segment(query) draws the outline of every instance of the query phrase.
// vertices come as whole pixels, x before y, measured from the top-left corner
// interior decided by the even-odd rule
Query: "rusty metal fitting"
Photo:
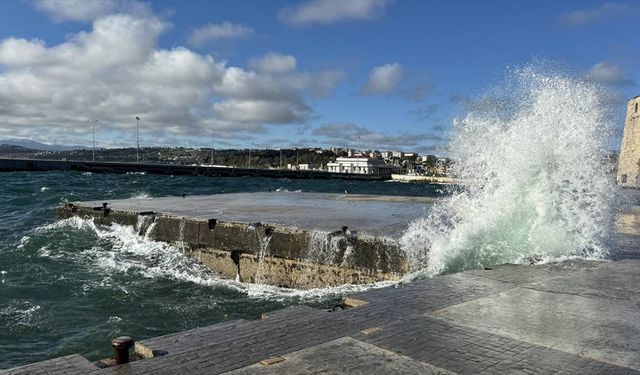
[[[266,237],[270,237],[273,234],[274,230],[272,227],[265,227],[265,235]]]
[[[115,350],[116,355],[115,360],[115,365],[125,364],[129,362],[129,349],[134,346],[134,341],[131,337],[127,336],[122,336],[116,338],[112,340],[112,346]]]

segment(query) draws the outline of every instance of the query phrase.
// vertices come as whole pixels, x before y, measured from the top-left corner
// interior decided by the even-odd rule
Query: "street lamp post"
[[[95,162],[95,128],[98,121],[99,120],[93,120],[92,123],[93,133],[92,152],[92,161]]]
[[[216,131],[214,130],[212,130],[211,133],[211,163],[208,164],[214,165],[213,164],[213,135],[214,135]]]
[[[139,163],[139,123],[140,117],[136,116],[136,142],[137,146],[136,153],[136,162]]]

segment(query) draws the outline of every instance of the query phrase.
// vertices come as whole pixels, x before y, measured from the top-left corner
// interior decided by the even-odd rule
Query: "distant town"
[[[249,149],[226,149],[167,147],[122,148],[94,150],[85,148],[66,150],[42,150],[11,144],[0,144],[0,158],[22,158],[64,160],[78,160],[104,162],[133,162],[181,165],[209,165],[245,168],[305,170],[321,170],[336,173],[346,173],[380,175],[404,175],[445,177],[452,161],[448,158],[436,155],[420,155],[416,153],[399,151],[359,150],[351,148],[327,148]]]

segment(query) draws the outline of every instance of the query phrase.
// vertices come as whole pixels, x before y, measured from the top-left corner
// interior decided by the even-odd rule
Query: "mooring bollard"
[[[112,342],[112,347],[114,348],[116,353],[115,362],[116,365],[125,364],[129,362],[129,349],[134,345],[134,341],[131,337],[127,336],[116,337]]]

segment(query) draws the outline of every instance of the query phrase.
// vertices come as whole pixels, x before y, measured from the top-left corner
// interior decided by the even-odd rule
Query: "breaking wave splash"
[[[611,232],[616,191],[605,145],[613,129],[607,120],[604,92],[595,85],[561,75],[546,74],[533,67],[526,67],[515,72],[508,82],[472,106],[464,118],[455,121],[448,152],[455,162],[452,168],[454,175],[464,180],[464,189],[436,202],[427,216],[411,224],[401,240],[401,245],[408,256],[413,273],[410,277],[424,277],[505,263],[537,262],[578,257],[603,259],[609,250],[605,244]]]

